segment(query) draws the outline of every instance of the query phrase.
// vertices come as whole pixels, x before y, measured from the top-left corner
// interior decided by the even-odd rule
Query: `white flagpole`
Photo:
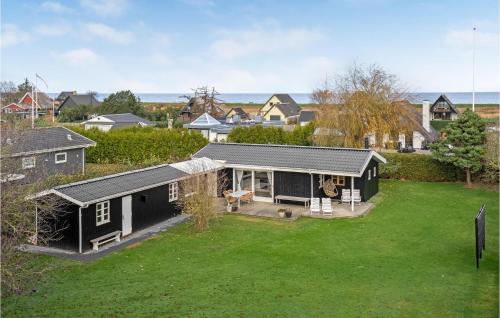
[[[37,82],[38,78],[38,74],[36,74],[35,79],[35,100],[36,108],[35,110],[36,114],[36,118],[38,118],[38,102],[37,93],[38,89],[37,85],[38,81]]]
[[[473,30],[473,54],[472,77],[472,110],[474,113],[475,109],[475,54],[476,36],[476,28],[474,25]]]
[[[34,88],[32,84],[32,92],[31,97],[32,101],[31,105],[32,103],[31,116],[31,127],[33,130],[34,126]]]

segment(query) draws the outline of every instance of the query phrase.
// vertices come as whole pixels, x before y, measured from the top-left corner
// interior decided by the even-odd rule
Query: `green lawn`
[[[121,317],[125,316],[214,317],[478,317],[496,317],[498,313],[498,193],[475,189],[465,189],[461,184],[449,184],[382,181],[380,193],[375,199],[377,206],[368,216],[359,219],[325,220],[302,218],[295,222],[275,221],[234,216],[226,216],[214,221],[210,231],[195,235],[185,226],[181,226],[143,243],[88,264],[53,259],[58,267],[45,282],[39,283],[38,292],[30,295],[11,297],[3,300],[3,317]],[[488,205],[486,251],[479,270],[475,268],[473,219],[482,202]]]

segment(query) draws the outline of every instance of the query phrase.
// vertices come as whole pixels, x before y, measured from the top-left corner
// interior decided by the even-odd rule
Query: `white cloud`
[[[0,46],[3,47],[13,46],[24,43],[29,42],[31,38],[30,34],[24,31],[19,29],[16,25],[10,24],[5,24],[2,28],[2,32],[0,42]]]
[[[156,83],[149,82],[145,81],[135,80],[123,79],[121,79],[116,82],[115,87],[119,90],[130,90],[135,93],[150,93],[159,92],[161,91],[161,87]]]
[[[57,13],[62,13],[71,12],[72,10],[71,8],[64,5],[58,2],[54,1],[46,1],[42,3],[41,8],[43,11],[47,11]]]
[[[35,32],[41,35],[50,36],[61,36],[66,34],[70,32],[71,31],[71,27],[67,24],[62,22],[58,23],[50,24],[41,24],[35,27]]]
[[[160,52],[154,52],[150,57],[150,61],[156,64],[165,66],[166,65],[170,65],[172,64],[172,60],[167,54]]]
[[[225,30],[218,32],[219,39],[212,43],[210,51],[218,57],[231,59],[258,54],[264,54],[268,55],[275,54],[287,54],[292,51],[307,48],[312,44],[324,38],[324,36],[321,32],[302,28],[284,29],[277,27],[266,28],[258,26],[250,29],[240,30]]]
[[[125,12],[129,4],[127,0],[80,0],[81,6],[90,10],[94,12],[98,15],[105,17],[106,16],[116,16],[120,15]]]
[[[91,35],[99,37],[105,40],[119,44],[127,44],[132,42],[134,38],[133,32],[123,31],[119,31],[105,24],[95,23],[90,23],[85,26],[86,31]]]
[[[447,32],[445,36],[445,40],[447,44],[454,46],[465,47],[471,47],[473,43],[473,33],[472,29],[454,29]],[[486,31],[476,30],[476,45],[481,46],[494,46],[498,44],[499,38],[498,33],[490,32]]]
[[[89,63],[96,62],[99,58],[99,56],[90,49],[86,48],[80,48],[72,50],[62,53],[60,56],[67,61],[74,64],[87,63],[91,62]]]

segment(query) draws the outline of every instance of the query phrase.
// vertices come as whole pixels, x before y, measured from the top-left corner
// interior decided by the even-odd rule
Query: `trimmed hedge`
[[[96,147],[89,147],[86,152],[86,162],[91,163],[109,163],[132,164],[151,164],[171,162],[188,159],[194,153],[206,145],[207,141],[201,134],[196,132],[192,133],[184,129],[164,129],[149,127],[143,128],[137,127],[125,129],[112,130],[108,132],[103,132],[97,129],[85,130],[81,128],[70,127],[76,132],[81,134],[97,143]]]
[[[446,182],[463,181],[463,172],[457,169],[456,167],[444,164],[432,158],[432,156],[423,154],[411,154],[389,153],[381,153],[387,160],[387,164],[380,164],[380,177],[388,179],[394,179],[418,181],[437,182]]]

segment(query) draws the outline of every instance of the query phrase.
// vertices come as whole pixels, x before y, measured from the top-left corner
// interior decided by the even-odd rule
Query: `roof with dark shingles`
[[[145,188],[152,188],[161,184],[166,184],[170,181],[189,176],[189,174],[168,165],[164,165],[123,173],[111,175],[105,177],[87,180],[61,186],[55,187],[54,190],[84,204],[88,204],[98,202],[106,198],[118,197],[122,194],[129,192],[137,192]]]
[[[443,101],[447,103],[450,107],[452,111],[458,114],[459,112],[455,106],[448,98],[445,94],[441,94],[436,100],[430,108],[430,111],[433,112],[435,107],[438,103],[438,102]]]
[[[245,119],[249,117],[248,113],[247,113],[240,107],[234,107],[230,109],[226,115],[227,116],[232,110],[233,112],[234,110],[235,114],[240,116],[240,118]]]
[[[279,99],[281,103],[286,104],[290,104],[294,105],[298,107],[298,105],[292,97],[288,94],[275,94],[272,96],[276,96]]]
[[[100,102],[96,99],[94,95],[90,94],[76,94],[74,95],[70,95],[66,97],[59,107],[60,108],[64,107],[68,102],[69,100],[73,101],[75,105],[96,105],[96,106],[100,105]]]
[[[300,114],[299,118],[299,122],[309,122],[314,121],[316,116],[316,112],[312,111],[301,111]]]
[[[1,131],[1,138],[2,152],[5,150],[6,154],[2,153],[2,157],[3,156],[14,156],[33,153],[48,152],[58,149],[84,148],[85,147],[93,146],[97,143],[64,127],[49,127],[47,128],[43,128],[20,130],[9,130]]]
[[[274,105],[270,108],[275,107],[277,108],[287,117],[295,116],[299,115],[300,109],[300,108],[297,104],[283,103],[279,103]],[[269,109],[268,113],[270,111]]]
[[[340,172],[352,174],[360,174],[365,164],[371,157],[374,152],[368,149],[336,148],[281,145],[257,144],[219,143],[211,143],[192,156],[196,158],[205,157],[215,160],[223,160],[228,164],[284,168],[308,170]]]

